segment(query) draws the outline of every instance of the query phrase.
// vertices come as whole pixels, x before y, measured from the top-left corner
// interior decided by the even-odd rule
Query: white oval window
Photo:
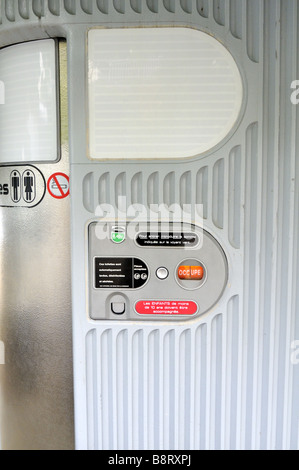
[[[220,42],[205,33],[189,28],[174,27],[168,28],[90,29],[88,41],[89,143],[89,158],[97,159],[177,159],[199,155],[211,149],[222,141],[235,125],[240,112],[243,96],[242,80],[237,66],[232,56]]]

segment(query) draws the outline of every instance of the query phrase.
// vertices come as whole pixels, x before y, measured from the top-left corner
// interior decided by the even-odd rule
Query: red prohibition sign
[[[63,199],[70,195],[69,182],[69,176],[63,173],[55,173],[48,179],[47,188],[50,195],[54,198],[59,199]]]

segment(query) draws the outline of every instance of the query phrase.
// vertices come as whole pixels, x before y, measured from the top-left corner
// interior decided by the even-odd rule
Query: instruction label
[[[199,241],[198,235],[194,233],[189,233],[175,232],[171,233],[167,232],[142,232],[137,235],[136,240],[137,244],[142,247],[161,247],[166,248],[181,247],[192,248],[198,245]]]
[[[149,271],[147,265],[142,260],[135,258],[109,257],[110,258],[100,257],[96,257],[94,261],[95,273],[95,281],[94,285],[96,289],[104,288],[109,289],[121,288],[130,289],[136,289],[141,287],[146,284],[149,276]]]
[[[179,301],[157,300],[142,300],[136,303],[135,308],[136,312],[141,315],[194,315],[198,310],[198,306],[195,302],[191,301]]]

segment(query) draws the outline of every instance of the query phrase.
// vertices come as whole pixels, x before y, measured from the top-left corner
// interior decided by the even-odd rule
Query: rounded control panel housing
[[[228,265],[226,256],[221,246],[210,233],[194,225],[169,223],[167,229],[159,223],[151,224],[130,222],[123,224],[119,231],[116,223],[92,222],[88,228],[89,316],[95,320],[147,320],[185,321],[202,315],[212,309],[222,296],[228,280]],[[117,244],[115,240],[118,233],[122,233],[122,242]]]

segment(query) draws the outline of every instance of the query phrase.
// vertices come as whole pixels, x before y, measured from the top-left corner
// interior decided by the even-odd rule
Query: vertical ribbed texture
[[[239,341],[239,304],[238,297],[232,297],[228,303],[226,316],[216,315],[210,323],[200,325],[195,328],[137,329],[123,328],[105,329],[98,335],[95,329],[89,332],[86,339],[86,363],[88,410],[88,436],[89,448],[100,449],[172,449],[187,450],[197,448],[223,448],[228,442],[234,442],[235,438],[229,438],[228,430],[236,431],[237,380],[240,366],[237,354]]]
[[[245,397],[244,408],[246,425],[242,443],[247,448],[267,449],[298,448],[298,401],[294,385],[298,383],[298,368],[290,363],[290,344],[298,335],[298,319],[296,322],[297,295],[298,289],[295,285],[298,274],[298,222],[296,200],[298,194],[296,152],[298,145],[298,109],[291,104],[289,89],[290,83],[298,73],[296,50],[298,42],[298,2],[282,2],[264,3],[263,49],[258,50],[263,56],[263,99],[259,124],[253,124],[246,132],[246,190],[245,207],[244,314],[247,349],[244,354],[245,386]]]
[[[291,342],[299,338],[299,252],[298,248],[299,230],[299,165],[297,157],[299,138],[298,118],[299,106],[290,104],[291,82],[299,77],[299,68],[297,46],[299,39],[298,25],[299,11],[297,1],[210,1],[199,0],[192,3],[192,12],[214,21],[220,27],[229,28],[233,37],[244,42],[243,50],[253,67],[259,67],[259,78],[255,84],[258,99],[255,120],[243,122],[238,138],[211,157],[198,160],[196,170],[188,163],[170,168],[146,165],[134,170],[125,167],[122,171],[110,166],[103,175],[86,176],[85,184],[95,185],[98,201],[107,202],[112,200],[111,188],[115,188],[116,193],[126,195],[129,203],[164,204],[201,204],[205,221],[219,236],[231,255],[233,270],[231,292],[211,314],[198,323],[151,327],[118,325],[112,329],[100,328],[87,339],[87,370],[93,384],[89,392],[90,402],[89,442],[91,447],[117,449],[294,449],[298,448],[299,388],[299,366],[290,362]],[[148,0],[145,5],[154,13],[166,9],[172,14],[180,8],[190,15],[191,2],[157,2]],[[87,190],[85,206],[88,211],[90,196]],[[89,352],[97,347],[97,360]]]
[[[243,13],[245,2],[237,0],[230,0],[230,29],[233,36],[239,39],[242,39],[243,29],[243,20],[242,22]]]
[[[198,13],[200,14],[200,16],[207,18],[209,15],[209,0],[198,0],[196,1]]]
[[[263,359],[260,370],[260,380],[263,392],[258,398],[259,402],[260,438],[256,443],[260,448],[266,448],[269,444],[273,446],[273,438],[272,433],[274,428],[272,422],[275,418],[276,411],[271,410],[277,388],[275,373],[277,362],[275,339],[277,334],[276,281],[277,263],[277,234],[278,190],[278,168],[279,150],[278,146],[280,110],[279,101],[280,77],[280,32],[280,2],[276,2],[276,7],[269,8],[266,1],[265,6],[265,19],[266,25],[264,37],[264,93],[263,120],[264,125],[263,134],[263,189],[262,193],[261,246],[262,255],[260,267],[262,279],[259,302],[260,311],[264,312],[261,328],[272,333],[264,336],[261,342],[261,352]]]
[[[214,225],[219,228],[223,228],[224,218],[224,159],[219,159],[215,164],[213,170],[213,181],[212,200],[212,204],[213,212],[212,216]]]
[[[185,18],[183,20],[207,21],[212,25],[224,26],[236,39],[242,39],[247,29],[246,38],[248,55],[252,61],[258,61],[259,36],[255,20],[259,15],[261,0],[256,0],[2,0],[0,4],[0,23],[5,22],[11,23],[21,20],[47,19],[55,16],[57,22],[60,18],[70,21],[80,17],[80,21],[89,20],[93,17],[95,21],[107,21],[110,16],[126,22],[127,16],[131,19],[135,17],[138,21],[147,20],[149,14],[154,22],[157,17],[171,20],[176,16]]]
[[[240,248],[240,244],[241,208],[241,193],[242,189],[241,186],[242,182],[241,173],[241,146],[236,147],[230,152],[228,166],[229,164],[228,181],[228,237],[231,244],[233,246],[236,248]]]
[[[207,166],[204,166],[198,171],[196,179],[196,204],[198,205],[198,209],[200,213],[204,219],[207,219],[208,215],[208,171],[209,171]]]
[[[111,3],[111,1],[107,0],[97,0],[96,2],[99,12],[104,14],[108,14],[109,10],[109,3]]]
[[[190,171],[158,171],[150,172],[142,170],[135,173],[123,171],[106,172],[97,178],[93,172],[85,176],[83,183],[83,205],[88,212],[94,213],[98,204],[115,204],[120,210],[119,203],[121,202],[125,211],[124,203],[128,207],[135,204],[144,204],[149,209],[156,211],[164,205],[172,211],[177,204],[182,210],[187,212],[196,205],[198,215],[212,222],[217,229],[224,229],[228,234],[228,240],[232,247],[240,248],[241,237],[242,187],[241,189],[242,159],[244,155],[244,151],[240,145],[232,149],[227,159],[222,158],[213,163],[207,164],[205,159],[203,166],[198,165],[197,173]]]
[[[213,15],[216,22],[220,25],[224,26],[225,24],[225,11],[226,11],[225,7],[226,5],[225,4],[226,0],[213,0]]]
[[[246,38],[247,44],[247,53],[250,59],[255,62],[259,62],[259,51],[260,53],[259,45],[260,47],[259,21],[257,21],[260,17],[260,11],[262,7],[262,2],[259,0],[247,0],[247,9],[246,22],[247,34]],[[273,3],[270,7],[273,8]]]

